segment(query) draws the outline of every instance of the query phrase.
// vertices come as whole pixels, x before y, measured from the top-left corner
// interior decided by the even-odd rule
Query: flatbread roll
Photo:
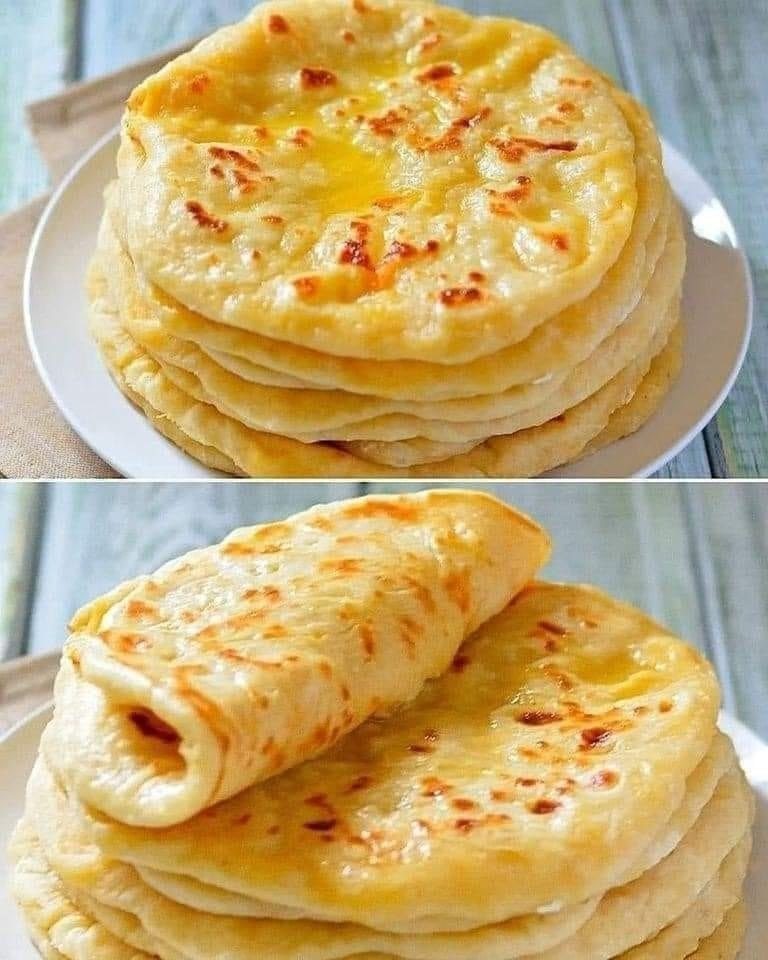
[[[217,545],[192,552],[155,572],[126,583],[81,609],[74,617],[56,685],[56,709],[49,736],[51,761],[59,777],[86,803],[126,824],[155,827],[174,825],[253,784],[322,752],[373,714],[415,697],[427,679],[445,672],[465,637],[507,605],[549,557],[549,538],[535,523],[486,494],[458,491],[433,491],[422,494],[365,498],[313,508],[286,521],[238,530]]]

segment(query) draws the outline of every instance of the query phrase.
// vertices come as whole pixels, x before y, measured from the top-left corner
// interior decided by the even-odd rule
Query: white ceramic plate
[[[146,479],[189,479],[217,476],[164,439],[114,386],[88,334],[83,280],[89,258],[93,250],[102,209],[102,190],[114,176],[117,134],[111,133],[88,153],[58,188],[42,217],[31,246],[25,281],[24,304],[28,340],[38,371],[61,412],[83,439],[104,459],[125,476]],[[674,189],[690,216],[689,263],[685,287],[686,342],[683,372],[658,412],[639,432],[578,463],[551,473],[552,477],[587,478],[649,476],[686,446],[714,415],[730,389],[744,359],[751,329],[752,289],[748,266],[729,216],[709,186],[680,153],[665,144],[665,164]]]
[[[0,796],[0,909],[0,956],[5,960],[40,960],[28,940],[20,914],[9,892],[9,865],[4,854],[12,829],[22,814],[24,803],[24,788],[35,758],[41,733],[50,716],[51,708],[47,705],[9,732],[0,742],[0,781],[3,786]],[[765,960],[765,946],[768,942],[768,912],[765,908],[765,891],[768,887],[768,746],[746,727],[731,717],[723,715],[719,725],[733,740],[746,774],[756,793],[757,809],[752,860],[746,891],[746,898],[750,913],[748,935],[739,960]]]

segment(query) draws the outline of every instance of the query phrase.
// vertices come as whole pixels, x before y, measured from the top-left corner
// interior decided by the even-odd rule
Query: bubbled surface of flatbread
[[[449,363],[468,361],[525,338],[539,323],[590,293],[619,256],[631,230],[637,199],[634,138],[606,80],[544,30],[503,18],[475,18],[454,9],[404,0],[331,0],[321,6],[302,0],[259,5],[243,23],[219,32],[144,82],[129,99],[120,154],[121,201],[128,244],[141,272],[186,306],[216,321],[336,355]]]
[[[707,752],[713,736],[719,694],[711,669],[697,653],[638,612],[589,587],[540,584],[524,591],[513,605],[483,628],[461,650],[449,672],[429,684],[409,708],[359,727],[319,760],[297,766],[183,824],[158,831],[126,828],[97,815],[91,821],[92,836],[106,854],[139,865],[181,874],[261,900],[296,907],[324,919],[357,921],[383,929],[418,918],[461,914],[474,925],[497,922],[553,903],[578,903],[612,885],[640,856],[644,847],[683,802],[687,778]],[[457,907],[456,877],[461,877],[461,905]]]
[[[638,201],[630,235],[618,259],[588,298],[572,305],[535,329],[528,339],[468,363],[450,365],[408,360],[381,361],[334,356],[218,323],[187,309],[145,278],[145,292],[165,330],[217,354],[230,355],[230,369],[249,379],[289,377],[288,384],[343,389],[364,395],[373,394],[398,400],[430,401],[494,393],[554,375],[582,361],[637,303],[663,247],[658,238],[664,226],[658,223],[668,191],[662,169],[659,141],[647,112],[625,93],[613,91],[635,137]],[[118,234],[125,236],[120,209],[114,206],[114,221]],[[260,371],[254,378],[254,362]]]
[[[433,490],[422,494],[366,498],[316,507],[282,522],[237,530],[218,545],[193,552],[92,602],[75,615],[56,685],[56,709],[49,737],[54,767],[88,802],[126,822],[156,825],[176,822],[254,782],[321,752],[375,711],[408,700],[418,692],[426,678],[443,673],[465,636],[505,606],[545,562],[550,548],[545,533],[526,517],[483,493]]]
[[[622,878],[622,883],[629,883],[653,867],[670,854],[693,827],[712,798],[715,790],[725,774],[735,763],[734,752],[729,740],[722,735],[718,735],[704,758],[687,780],[684,799],[671,818],[647,846],[641,857]],[[261,902],[201,883],[188,877],[140,867],[138,873],[150,887],[172,900],[208,913],[236,916],[281,919],[299,919],[304,916],[299,910]],[[411,919],[394,933],[428,933],[436,931],[435,920]],[[442,933],[467,929],[467,922],[459,915],[439,919]],[[573,913],[583,909],[583,904],[576,908],[566,907],[554,914],[539,914],[539,919],[557,917],[571,921]]]

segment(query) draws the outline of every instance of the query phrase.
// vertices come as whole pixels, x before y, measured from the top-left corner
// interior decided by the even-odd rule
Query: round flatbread
[[[586,358],[635,306],[652,272],[663,245],[663,223],[658,224],[668,192],[661,167],[659,142],[647,112],[628,95],[614,90],[615,97],[634,135],[638,201],[630,235],[615,265],[606,273],[599,286],[586,298],[536,328],[526,340],[469,363],[447,366],[443,357],[434,363],[407,360],[379,361],[334,356],[217,323],[187,309],[142,276],[143,294],[164,328],[181,339],[199,344],[224,366],[243,378],[272,385],[334,388],[365,395],[371,394],[396,400],[428,401],[499,393],[519,384],[541,393],[547,384],[535,383],[555,376]],[[113,204],[114,225],[122,237],[125,233],[120,208]],[[276,375],[289,381],[275,382]]]
[[[503,18],[476,18],[457,10],[412,0],[329,0],[320,7],[306,0],[259,5],[242,23],[218,32],[138,86],[128,101],[119,160],[120,190],[128,247],[141,273],[187,307],[219,322],[335,355],[464,363],[522,340],[538,325],[593,291],[619,256],[629,236],[637,206],[635,139],[606,79],[542,29]]]
[[[425,934],[392,934],[346,924],[291,920],[241,918],[213,915],[174,902],[145,884],[132,866],[98,860],[84,874],[80,865],[73,871],[70,851],[79,847],[79,826],[67,817],[66,802],[50,777],[38,775],[31,780],[28,814],[39,833],[48,862],[97,918],[101,906],[135,916],[154,951],[162,957],[169,950],[191,960],[207,960],[217,949],[233,960],[248,960],[254,953],[278,960],[294,960],[298,950],[304,960],[340,960],[366,952],[379,952],[409,960],[511,960],[524,957],[539,960],[608,960],[654,937],[684,914],[721,870],[728,873],[732,857],[742,864],[754,807],[751,793],[742,773],[736,767],[723,778],[695,825],[671,854],[632,883],[609,891],[598,903],[591,901],[553,913],[526,916],[469,931]]]
[[[678,212],[667,217],[670,227],[662,255],[637,306],[617,329],[575,368],[536,386],[517,387],[500,394],[424,404],[367,397],[338,390],[298,389],[261,385],[243,378],[222,367],[196,346],[168,335],[148,300],[140,292],[135,269],[111,228],[109,215],[105,216],[100,233],[99,256],[125,330],[150,353],[172,380],[184,390],[192,374],[201,387],[201,399],[212,403],[222,412],[255,429],[276,433],[306,442],[327,441],[391,441],[419,437],[451,443],[511,433],[546,421],[590,396],[643,352],[679,290],[685,263],[685,246]]]
[[[347,449],[366,458],[395,465],[408,465],[399,454],[395,461],[387,455],[387,443],[421,437],[445,447],[428,459],[446,459],[456,453],[456,444],[514,432],[541,424],[583,401],[644,353],[677,298],[685,262],[685,247],[679,214],[673,213],[669,241],[647,290],[635,310],[593,353],[546,393],[543,400],[528,407],[517,388],[496,397],[481,397],[424,405],[379,400],[338,391],[300,390],[263,386],[249,382],[217,365],[196,346],[168,337],[139,293],[131,265],[105,221],[102,230],[102,263],[122,322],[128,333],[148,351],[178,387],[189,390],[192,384],[200,384],[196,399],[213,404],[223,413],[252,428],[288,436],[303,442],[334,441],[357,441]],[[413,462],[425,462],[418,459],[418,442],[414,446]]]

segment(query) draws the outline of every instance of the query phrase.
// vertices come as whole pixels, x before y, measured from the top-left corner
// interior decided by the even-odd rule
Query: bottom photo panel
[[[4,483],[0,490],[0,957],[7,960],[410,960],[765,960],[768,929],[768,491],[763,484],[535,483],[462,484],[234,483]]]

